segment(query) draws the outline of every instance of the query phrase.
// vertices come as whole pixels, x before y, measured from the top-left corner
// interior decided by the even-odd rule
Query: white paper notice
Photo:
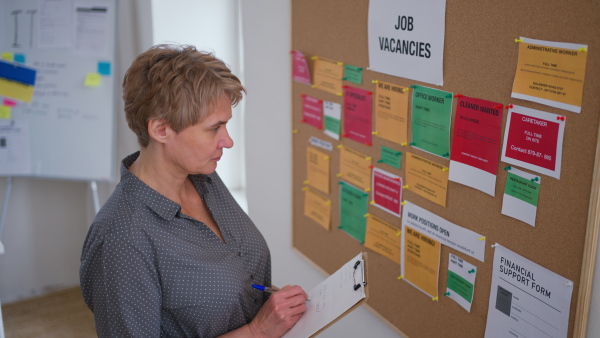
[[[505,131],[501,161],[519,166],[528,169],[559,179],[561,170],[563,141],[566,117],[546,112],[514,105],[508,112]]]
[[[310,144],[315,145],[313,146],[319,147],[326,150],[331,151],[333,150],[333,145],[329,142],[322,140],[313,136],[311,136],[311,137],[309,140]]]
[[[341,106],[340,104],[328,101],[324,101],[323,106],[323,110],[325,121],[325,134],[339,141],[340,134],[341,118]]]
[[[443,84],[443,65],[446,0],[426,0],[420,1],[398,0],[370,0],[369,4],[368,23],[368,42],[370,70],[442,86]]]
[[[310,301],[306,301],[306,310],[301,318],[283,337],[294,338],[304,338],[309,337],[343,314],[349,309],[365,297],[364,287],[355,290],[353,286],[364,281],[364,272],[363,268],[364,264],[361,253],[355,257],[333,274],[310,291],[308,294]],[[361,262],[355,269],[354,267],[357,261]]]
[[[38,14],[36,17],[38,21],[37,48],[71,48],[72,7],[71,0],[40,0],[38,4]]]
[[[402,225],[410,227],[437,240],[442,244],[448,246],[475,258],[483,262],[485,251],[485,237],[472,231],[452,223],[412,203],[408,202],[403,206],[402,219]]]
[[[89,2],[79,2],[75,4],[75,28],[74,32],[75,52],[81,55],[86,55],[102,57],[107,57],[108,45],[108,36],[109,26],[108,13],[109,9],[106,3],[102,2],[95,5]]]
[[[470,312],[473,298],[476,275],[477,270],[475,266],[450,253],[449,255],[448,276],[447,287],[445,295],[454,300],[467,311]]]
[[[20,121],[13,124],[0,126],[0,176],[23,175],[27,175],[32,173],[31,168],[31,152],[29,126],[26,121]]]
[[[530,174],[512,167],[508,173],[506,185],[503,197],[503,201],[501,213],[508,216],[518,219],[534,227],[537,211],[538,198],[541,182],[541,177],[536,175]]]
[[[509,337],[526,338],[539,337],[558,338],[567,337],[573,283],[569,280],[497,244],[495,249],[492,280],[487,321],[485,334],[485,338],[502,338]]]
[[[449,166],[449,180],[477,189],[490,195],[495,197],[496,175],[472,166],[456,161],[451,160]]]

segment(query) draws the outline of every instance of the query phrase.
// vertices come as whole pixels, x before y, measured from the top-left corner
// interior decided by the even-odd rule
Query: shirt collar
[[[127,169],[135,162],[141,152],[138,151],[122,159],[120,171],[121,175],[121,184],[124,192],[131,194],[145,205],[156,213],[165,220],[172,221],[181,209],[181,206],[150,187]],[[208,176],[204,175],[190,175],[197,188],[200,188],[199,193],[204,195],[207,191],[205,182],[212,183],[212,179]]]

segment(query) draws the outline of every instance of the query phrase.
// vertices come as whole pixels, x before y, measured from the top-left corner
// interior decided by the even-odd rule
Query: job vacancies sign
[[[370,69],[374,71],[437,85],[443,85],[443,62],[446,0],[371,0],[369,4],[368,25],[368,40]]]

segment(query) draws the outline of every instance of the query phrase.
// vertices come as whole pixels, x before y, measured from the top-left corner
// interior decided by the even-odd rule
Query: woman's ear
[[[160,143],[165,143],[167,139],[169,134],[170,128],[166,121],[162,119],[158,120],[150,120],[148,123],[148,131],[150,138]]]

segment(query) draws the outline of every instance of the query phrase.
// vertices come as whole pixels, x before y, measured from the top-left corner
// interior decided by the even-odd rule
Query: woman
[[[120,182],[93,222],[83,248],[80,278],[84,300],[94,314],[98,337],[212,337],[222,335],[232,337],[279,337],[295,324],[305,310],[306,293],[299,286],[287,286],[271,295],[252,288],[253,284],[271,286],[270,255],[264,238],[234,200],[215,171],[224,149],[234,146],[225,126],[232,116],[231,107],[237,104],[245,91],[237,77],[233,75],[223,62],[190,46],[158,45],[139,55],[126,73],[123,85],[126,119],[130,128],[137,136],[141,150],[122,160]]]

